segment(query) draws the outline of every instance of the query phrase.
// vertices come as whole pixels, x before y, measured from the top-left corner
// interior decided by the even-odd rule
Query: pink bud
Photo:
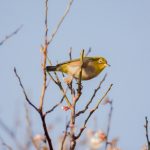
[[[67,106],[62,106],[62,110],[67,111],[71,108]]]

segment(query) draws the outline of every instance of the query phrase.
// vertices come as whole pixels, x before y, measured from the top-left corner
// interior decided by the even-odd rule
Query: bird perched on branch
[[[57,66],[47,66],[46,69],[48,72],[53,71],[59,71],[67,74],[74,78],[78,79],[80,75],[81,69],[82,67],[82,73],[81,80],[89,80],[95,77],[102,72],[105,67],[110,66],[107,62],[107,60],[105,58],[101,57],[83,57],[83,64],[81,64],[81,62],[80,58],[69,61],[64,62],[56,65]]]

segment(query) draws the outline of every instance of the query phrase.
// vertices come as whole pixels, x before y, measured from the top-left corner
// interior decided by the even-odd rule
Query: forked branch
[[[85,120],[83,125],[81,129],[80,130],[80,131],[75,138],[76,139],[78,139],[79,138],[86,127],[86,125],[89,119],[92,115],[98,108],[100,104],[107,95],[111,89],[113,84],[112,83],[106,92],[103,96],[98,102],[96,106],[92,109]]]
[[[53,150],[51,139],[48,133],[47,126],[45,120],[45,116],[43,112],[44,111],[42,111],[39,109],[32,103],[31,102],[28,97],[25,90],[20,78],[18,74],[17,73],[16,69],[14,67],[14,72],[16,76],[18,79],[19,83],[21,87],[26,100],[40,115],[43,127],[45,135],[46,138],[49,146],[50,150]]]
[[[89,101],[86,105],[84,109],[76,113],[76,117],[77,117],[84,113],[89,107],[89,106],[92,102],[97,93],[101,87],[102,84],[105,80],[107,76],[107,74],[105,74],[105,75],[101,81],[100,82],[97,88],[95,89],[93,94]]]
[[[37,111],[39,112],[39,109],[32,103],[28,97],[24,87],[21,81],[20,77],[17,72],[16,68],[14,66],[14,72],[19,82],[20,86],[22,89],[23,93],[25,97],[25,99],[29,104],[30,105]]]

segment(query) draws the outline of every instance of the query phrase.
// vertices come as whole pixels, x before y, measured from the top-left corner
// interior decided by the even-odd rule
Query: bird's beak
[[[106,65],[105,63],[106,67],[108,66],[109,68],[111,65],[107,63]]]
[[[109,64],[106,65],[109,67],[111,67],[111,65]]]

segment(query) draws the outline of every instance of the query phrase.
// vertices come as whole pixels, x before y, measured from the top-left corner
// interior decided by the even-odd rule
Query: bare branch
[[[13,32],[9,35],[8,35],[0,42],[0,46],[3,44],[9,39],[15,35],[20,31],[23,26],[22,24],[20,27],[19,27]]]
[[[5,142],[4,142],[2,138],[0,136],[1,144],[9,150],[13,150],[12,147]]]
[[[73,79],[71,82],[67,84],[69,89],[70,89],[72,97],[75,96],[75,89],[73,87]],[[72,59],[72,47],[70,47],[69,52],[69,58],[71,62]]]
[[[14,72],[16,76],[18,79],[19,83],[21,87],[26,100],[35,110],[39,112],[39,110],[30,100],[27,95],[23,85],[19,76],[17,72],[15,66],[14,68]]]
[[[94,109],[92,109],[87,117],[84,122],[83,126],[80,130],[80,131],[76,137],[74,138],[77,139],[79,138],[86,127],[86,125],[88,121],[91,116],[98,108],[103,99],[105,98],[111,89],[111,88],[113,84],[112,83],[106,92],[103,96],[98,102],[96,106],[95,105]]]
[[[77,90],[78,94],[76,95],[80,95],[77,97],[80,97],[81,93],[82,85],[81,86],[82,73],[83,64],[84,54],[84,49],[83,49],[80,56],[80,63],[81,67],[79,75],[78,84],[78,89]],[[78,98],[78,99],[79,99],[80,98]],[[76,101],[77,101],[77,100],[76,99]]]
[[[53,148],[50,136],[49,136],[47,127],[45,119],[45,114],[44,116],[42,112],[39,112],[41,118],[44,131],[45,136],[47,140],[49,147],[50,150],[53,150]]]
[[[108,117],[108,121],[106,135],[107,139],[106,140],[105,146],[105,150],[107,150],[108,142],[108,138],[110,130],[111,124],[112,115],[113,109],[113,101],[110,101],[109,105],[110,103],[110,109]]]
[[[70,47],[69,52],[69,59],[72,60],[72,47]]]
[[[73,2],[73,0],[69,0],[69,2],[67,6],[66,10],[64,14],[61,18],[57,25],[55,30],[53,31],[49,40],[47,43],[48,46],[50,43],[51,43],[57,32],[62,23],[69,12],[72,4]],[[53,81],[58,85],[62,93],[64,94],[64,90],[62,86],[60,81],[56,72],[54,72],[55,76],[57,80],[57,84],[56,81],[52,78],[51,74],[50,76]],[[71,104],[69,100],[65,94],[65,99],[69,107],[71,107]],[[49,61],[51,64],[50,60]]]
[[[60,101],[61,102],[59,102],[50,109],[51,110],[46,111],[44,115],[46,116],[49,112],[50,113],[56,109],[54,108],[57,108],[63,101],[65,96],[63,96]]]
[[[148,132],[148,121],[147,117],[145,117],[146,125],[145,123],[146,136],[148,146],[148,150],[150,150],[150,142]]]
[[[88,56],[92,49],[91,47],[90,47],[85,56]]]
[[[68,98],[64,89],[58,76],[56,72],[54,70],[54,74],[56,78],[56,81],[48,71],[48,73],[53,82],[58,86],[63,95],[64,97],[65,95],[65,99],[66,101],[68,106],[71,107],[72,105]],[[52,65],[52,64],[49,58],[47,56],[47,59],[50,65]]]
[[[68,134],[69,123],[67,123],[64,135],[61,145],[61,150],[63,150],[64,144]]]
[[[48,42],[48,45],[51,43],[57,32],[63,22],[65,18],[69,12],[72,4],[73,2],[73,0],[69,0],[69,2],[67,6],[66,10],[63,16],[62,16],[55,29],[52,33],[50,38]]]
[[[25,107],[26,119],[27,127],[26,128],[27,134],[27,138],[26,142],[25,149],[29,149],[32,143],[33,143],[33,139],[32,126],[31,120],[29,115],[30,113],[28,108],[27,103],[25,103]]]
[[[43,115],[43,111],[40,110],[33,104],[31,102],[27,96],[27,95],[23,86],[21,82],[21,80],[18,74],[17,73],[16,69],[14,67],[14,70],[15,74],[18,79],[23,92],[26,100],[40,115],[42,122],[45,135],[49,145],[50,150],[54,150],[53,149],[52,145],[51,140],[48,133],[46,124],[45,120],[45,116]]]
[[[47,76],[46,72],[45,68],[46,68],[47,55],[48,43],[48,20],[47,22],[48,14],[48,0],[45,0],[45,41],[43,51],[43,62],[42,66],[43,74],[43,84],[41,93],[40,100],[39,110],[42,111],[43,107],[44,100],[46,88],[47,87],[46,82],[47,78],[46,74]]]
[[[6,132],[9,137],[10,135],[10,137],[14,143],[15,143],[18,148],[19,149],[23,149],[22,145],[21,145],[17,139],[15,133],[4,123],[1,119],[0,121],[0,125],[5,132]]]
[[[47,86],[46,83],[47,79],[46,68],[45,70],[46,66],[47,59],[48,43],[48,0],[45,0],[45,38],[44,47],[42,47],[43,57],[42,69],[43,73],[43,82],[41,94],[40,99],[39,109],[39,113],[41,118],[44,131],[45,136],[48,143],[49,149],[52,150],[53,150],[52,142],[50,137],[48,131],[45,119],[45,114],[43,112],[43,107],[45,94]]]
[[[91,104],[93,100],[96,95],[96,94],[101,87],[102,84],[105,80],[107,76],[107,74],[105,74],[105,75],[101,81],[100,82],[98,86],[94,91],[94,92],[92,96],[87,104],[84,109],[78,112],[77,111],[76,117],[77,117],[81,114],[82,114],[88,109],[90,104]]]
[[[75,126],[75,114],[76,104],[80,97],[82,93],[81,94],[82,86],[81,84],[82,74],[83,61],[84,57],[84,51],[83,49],[80,55],[80,70],[79,74],[78,85],[77,94],[74,98],[71,111],[70,122],[70,127],[71,125],[70,132],[70,138],[71,136],[70,143],[70,150],[74,150],[76,145],[75,132],[74,128]]]
[[[9,134],[11,138],[15,138],[15,136],[14,132],[9,129],[5,123],[1,120],[0,121],[0,125],[4,130],[7,134],[8,132],[8,136]]]

